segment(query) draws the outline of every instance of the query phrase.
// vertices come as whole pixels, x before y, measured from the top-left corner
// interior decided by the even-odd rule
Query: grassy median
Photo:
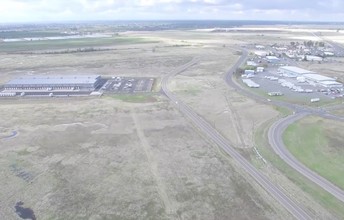
[[[344,190],[344,149],[343,145],[344,141],[344,137],[342,129],[343,127],[343,123],[322,119],[315,117],[309,117],[289,126],[283,136],[283,139],[288,149],[294,156],[308,167],[338,186]]]
[[[276,155],[272,148],[268,147],[269,143],[267,138],[268,128],[272,125],[274,120],[271,120],[260,126],[257,130],[255,134],[255,142],[259,151],[268,162],[271,163],[283,173],[285,174],[287,178],[297,185],[305,192],[313,198],[320,204],[325,208],[331,212],[340,219],[344,218],[344,205],[340,201],[324,190],[300,174],[288,165]],[[281,117],[286,116],[288,110],[282,108],[278,109],[281,113]],[[256,164],[257,167],[262,165]]]

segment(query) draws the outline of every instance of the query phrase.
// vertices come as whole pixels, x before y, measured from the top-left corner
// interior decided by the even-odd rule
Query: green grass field
[[[343,124],[333,122],[320,119],[314,117],[310,117],[289,126],[284,134],[283,139],[290,152],[303,163],[310,168],[343,189],[344,189],[344,137],[342,129],[343,128]]]
[[[286,164],[283,160],[278,157],[270,146],[267,138],[268,128],[273,124],[274,120],[272,120],[265,123],[258,128],[255,133],[255,142],[259,151],[268,162],[271,163],[283,173],[285,174],[287,178],[297,185],[304,191],[317,201],[320,204],[335,215],[340,219],[344,219],[344,204],[342,203],[330,194],[321,188],[304,177],[292,168]],[[281,111],[281,116],[285,116],[288,110]],[[258,168],[261,164],[256,162],[255,164]],[[256,156],[254,154],[254,159]]]
[[[6,31],[0,32],[0,38],[6,39],[17,38],[28,38],[43,37],[47,37],[64,36],[68,36],[68,34],[62,33],[60,32],[62,31],[49,30],[51,31]]]
[[[121,45],[130,44],[157,43],[153,41],[142,38],[130,37],[110,37],[108,38],[84,38],[76,39],[54,40],[31,41],[11,42],[0,42],[0,52],[14,52],[44,50],[53,50],[74,48],[95,47],[100,47]]]

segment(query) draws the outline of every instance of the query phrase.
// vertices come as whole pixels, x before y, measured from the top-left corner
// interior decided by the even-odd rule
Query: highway
[[[275,153],[279,155],[286,163],[308,179],[316,184],[331,194],[339,200],[344,202],[344,191],[332,183],[310,169],[298,161],[287,149],[284,144],[282,139],[282,135],[285,130],[289,125],[302,118],[308,115],[316,115],[325,118],[340,121],[344,121],[344,117],[339,116],[331,114],[325,109],[319,108],[312,108],[308,107],[280,101],[273,100],[269,101],[265,98],[256,94],[250,92],[234,82],[233,75],[236,69],[231,68],[226,75],[225,79],[228,85],[233,88],[240,92],[244,95],[255,100],[266,104],[278,106],[287,108],[292,110],[294,114],[288,117],[281,119],[273,124],[270,128],[268,134],[269,142]],[[247,59],[248,53],[245,49],[242,56],[237,64],[241,64]],[[240,65],[235,66],[239,67]]]
[[[297,219],[314,219],[314,216],[310,216],[310,215],[302,206],[302,205],[296,202],[287,195],[282,189],[275,185],[264,175],[231,146],[228,140],[225,138],[214,128],[200,116],[190,107],[184,103],[175,95],[168,89],[168,85],[169,79],[184,71],[188,68],[198,63],[197,59],[193,59],[193,60],[186,64],[180,67],[166,75],[162,80],[162,91],[173,104],[185,117],[191,120],[194,125],[195,125],[222,149],[236,161],[240,164],[243,169],[254,179],[278,202],[284,207]],[[245,52],[233,66],[230,71],[233,72],[246,60]]]

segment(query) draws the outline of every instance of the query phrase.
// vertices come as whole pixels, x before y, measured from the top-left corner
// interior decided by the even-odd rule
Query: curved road
[[[18,135],[18,132],[16,131],[12,131],[12,134],[11,134],[7,136],[1,137],[0,139],[8,139],[13,138]]]
[[[344,121],[344,117],[333,115],[328,112],[324,109],[318,108],[317,109],[290,103],[279,101],[271,100],[270,102],[265,98],[250,92],[239,85],[233,81],[233,75],[236,69],[230,69],[227,74],[225,79],[228,85],[240,91],[240,92],[248,97],[267,104],[271,104],[277,106],[288,108],[294,111],[294,114],[288,117],[281,119],[273,124],[270,128],[268,134],[269,142],[276,154],[277,154],[290,166],[316,184],[331,194],[339,200],[344,202],[344,191],[329,181],[313,171],[298,161],[287,149],[284,144],[282,139],[282,135],[285,130],[287,126],[300,119],[308,115],[316,115],[321,117],[339,121]],[[243,50],[243,54],[240,58],[237,64],[241,64],[247,59],[248,53],[246,50]],[[240,65],[235,66],[239,67]]]
[[[344,203],[344,192],[340,188],[336,186],[332,183],[315,172],[311,170],[296,159],[288,150],[285,146],[283,141],[282,136],[284,132],[289,125],[306,116],[310,114],[306,112],[295,114],[281,119],[275,123],[270,128],[268,133],[268,137],[270,144],[276,153],[290,166],[306,177],[310,180],[318,185]]]
[[[188,118],[203,132],[220,147],[235,160],[241,165],[243,169],[247,172],[273,197],[292,214],[295,218],[300,219],[313,219],[301,205],[293,200],[280,188],[276,186],[264,175],[231,146],[228,140],[222,136],[219,132],[201,117],[190,107],[177,98],[168,88],[168,83],[170,78],[184,71],[188,68],[196,64],[198,60],[194,59],[183,66],[180,67],[166,75],[162,80],[162,91],[167,97],[179,110],[182,114]],[[241,63],[245,58],[243,55],[238,61],[232,68],[231,71],[235,70]]]

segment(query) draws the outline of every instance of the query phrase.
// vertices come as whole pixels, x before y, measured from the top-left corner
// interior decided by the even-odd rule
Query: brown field
[[[34,99],[0,100],[0,138],[17,131],[18,135],[10,139],[0,139],[0,171],[5,178],[0,178],[0,219],[17,219],[13,208],[16,202],[23,201],[25,207],[31,207],[38,219],[293,219],[290,215],[278,204],[231,159],[210,142],[175,109],[171,106],[163,95],[149,94],[150,98],[135,98],[133,104],[130,98],[115,96],[111,97],[76,99]],[[118,46],[118,50],[84,53],[48,55],[6,54],[0,53],[0,84],[23,74],[76,74],[96,73],[107,76],[147,76],[159,78],[195,57],[199,58],[200,62],[177,77],[169,84],[172,90],[231,141],[233,145],[249,159],[254,156],[254,134],[264,123],[277,117],[279,112],[272,107],[257,103],[244,97],[226,85],[223,79],[225,73],[238,58],[233,48],[242,43],[268,43],[273,39],[279,42],[287,42],[292,34],[284,31],[275,33],[265,38],[256,34],[228,33],[207,33],[196,31],[164,31],[150,32],[126,33],[134,38],[141,37],[159,43],[151,44],[136,44],[134,48],[130,46]],[[313,213],[322,218],[331,219],[332,215],[269,163],[260,169]]]
[[[18,101],[1,105],[1,125],[5,128],[20,132],[14,139],[1,140],[0,160],[2,176],[0,196],[2,205],[0,209],[1,219],[15,219],[13,208],[16,202],[23,201],[26,206],[33,209],[38,219],[174,219],[178,218],[185,219],[195,218],[200,219],[273,219],[281,217],[280,212],[268,203],[235,168],[231,161],[222,156],[217,149],[195,132],[179,113],[163,100],[151,103],[125,103],[109,98],[74,101],[62,100],[38,101],[32,100]]]

